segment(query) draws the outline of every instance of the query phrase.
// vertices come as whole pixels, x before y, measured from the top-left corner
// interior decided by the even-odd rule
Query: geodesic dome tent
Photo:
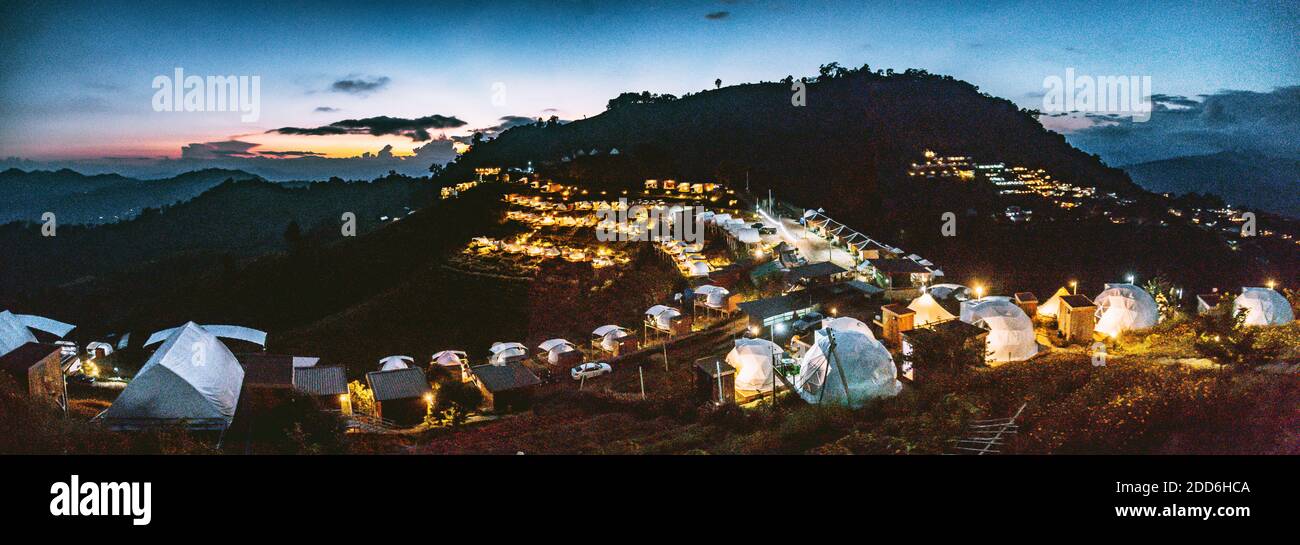
[[[806,401],[813,404],[836,404],[857,408],[870,399],[897,395],[903,386],[897,379],[897,370],[887,349],[881,343],[855,331],[839,331],[832,329],[817,331],[813,345],[800,360],[800,374],[794,379],[794,385],[799,395]]]
[[[559,364],[567,357],[572,357],[567,354],[578,351],[576,345],[564,339],[557,338],[544,341],[538,346],[539,350],[547,354],[547,362],[551,364]],[[579,360],[582,357],[578,356]]]
[[[744,391],[771,392],[774,386],[774,362],[780,358],[784,351],[777,344],[765,339],[751,339],[741,338],[735,340],[735,345],[724,360],[736,370],[734,390]]]
[[[720,309],[724,307],[726,302],[726,297],[731,293],[724,288],[712,285],[704,285],[694,289],[695,294],[705,296],[704,304],[711,308]]]
[[[1153,327],[1159,320],[1159,311],[1155,300],[1144,290],[1132,284],[1106,284],[1106,289],[1093,300],[1097,308],[1096,314],[1097,320],[1094,331],[1113,337],[1124,331]]]
[[[646,311],[646,315],[649,325],[654,328],[659,330],[668,331],[672,329],[673,322],[681,317],[681,312],[675,308],[662,305],[655,305]]]
[[[861,333],[874,340],[874,334],[868,325],[860,320],[851,317],[843,316],[838,318],[828,319],[823,321],[823,329],[834,329],[838,331],[855,331]]]
[[[104,421],[114,428],[133,428],[154,423],[184,421],[194,428],[224,428],[233,419],[242,388],[244,370],[232,353],[216,336],[194,322],[189,322],[184,325],[170,330],[170,334],[103,415]]]
[[[1242,294],[1234,298],[1232,311],[1234,316],[1240,312],[1246,311],[1244,325],[1256,326],[1285,325],[1295,319],[1290,303],[1283,295],[1272,289],[1264,287],[1244,287]]]
[[[988,330],[987,340],[988,360],[1000,362],[1021,361],[1029,358],[1038,353],[1038,347],[1032,321],[1020,307],[1011,302],[998,299],[985,299],[970,307],[970,317],[964,321]]]

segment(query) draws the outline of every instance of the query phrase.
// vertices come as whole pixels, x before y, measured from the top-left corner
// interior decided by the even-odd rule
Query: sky
[[[819,2],[815,1],[607,2],[561,0],[553,2],[397,2],[393,3],[299,2],[140,3],[131,5],[49,1],[9,7],[0,26],[0,155],[10,166],[70,165],[143,174],[250,159],[267,169],[316,173],[331,168],[342,172],[447,160],[455,139],[482,129],[490,134],[518,119],[556,116],[568,121],[600,113],[609,99],[626,90],[680,94],[712,87],[715,78],[728,84],[814,75],[822,63],[902,69],[912,67],[953,76],[1032,109],[1042,106],[1043,80],[1073,67],[1080,74],[1150,76],[1154,94],[1200,100],[1234,90],[1266,96],[1300,83],[1300,4],[1293,2],[1180,1],[1176,2]],[[236,112],[155,111],[155,78],[171,78],[177,68],[195,76],[257,76],[260,80],[259,115],[252,121]],[[1094,123],[1045,118],[1045,126],[1075,132]]]

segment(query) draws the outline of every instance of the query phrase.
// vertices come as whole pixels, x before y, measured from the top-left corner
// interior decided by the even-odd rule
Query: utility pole
[[[638,370],[640,380],[641,396],[642,400],[646,399],[644,380],[643,368],[639,365]]]

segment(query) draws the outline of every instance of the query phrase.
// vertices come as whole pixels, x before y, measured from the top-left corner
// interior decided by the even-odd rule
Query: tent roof
[[[41,316],[22,314],[16,314],[15,316],[22,324],[31,329],[37,330],[51,334],[61,338],[66,336],[76,326]]]
[[[561,348],[574,349],[575,345],[567,340],[559,338],[555,338],[542,342],[538,348],[542,351],[550,352],[550,351]]]
[[[593,336],[603,337],[617,331],[622,332],[626,334],[629,330],[621,326],[610,324],[608,325],[600,326],[593,331]]]
[[[217,337],[244,341],[256,344],[264,347],[266,343],[267,333],[262,331],[242,326],[232,325],[201,325],[201,327],[211,334]],[[184,326],[157,331],[147,339],[143,346],[149,346],[167,339],[177,330]]]
[[[38,341],[29,329],[14,315],[7,310],[0,313],[0,355],[6,354],[28,343],[34,343]]]

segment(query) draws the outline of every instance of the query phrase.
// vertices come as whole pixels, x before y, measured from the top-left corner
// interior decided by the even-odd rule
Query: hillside
[[[360,235],[381,226],[380,216],[400,217],[432,200],[433,189],[426,180],[397,176],[369,182],[324,182],[293,188],[259,180],[229,180],[184,203],[160,209],[149,209],[133,220],[98,226],[61,225],[54,237],[41,237],[39,224],[12,224],[0,226],[0,247],[6,248],[6,259],[0,262],[0,306],[78,298],[76,294],[95,300],[109,301],[143,283],[134,277],[143,275],[149,287],[165,286],[172,279],[213,270],[234,270],[240,259],[290,250],[292,245],[307,246],[321,239],[338,239],[342,213],[355,212]],[[298,237],[290,234],[290,224],[297,224]],[[130,308],[130,299],[121,302]]]
[[[158,208],[191,199],[227,180],[259,179],[254,175],[243,171],[211,168],[189,172],[165,179],[140,180],[114,174],[86,175],[67,169],[52,171],[35,170],[28,172],[13,168],[0,172],[0,187],[8,197],[0,205],[0,225],[16,221],[38,221],[44,212],[54,212],[60,225],[110,223],[133,218],[147,208]]]
[[[1137,183],[1152,191],[1178,194],[1195,193],[1219,195],[1229,203],[1300,218],[1300,161],[1276,158],[1258,154],[1233,152],[1222,152],[1209,155],[1181,157],[1135,164],[1123,167]]]

